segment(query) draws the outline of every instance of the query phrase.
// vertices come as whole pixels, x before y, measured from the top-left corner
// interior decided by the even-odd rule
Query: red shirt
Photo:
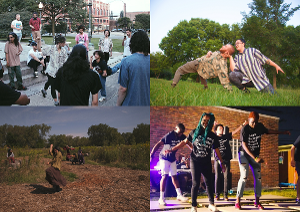
[[[36,19],[32,18],[31,19],[30,18],[29,25],[31,25],[35,28],[32,28],[32,31],[40,31],[40,26],[41,22],[40,18],[37,17]]]

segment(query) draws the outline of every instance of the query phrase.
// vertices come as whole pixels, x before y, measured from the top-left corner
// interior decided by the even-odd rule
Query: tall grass
[[[229,92],[224,89],[222,85],[218,84],[208,84],[208,89],[204,90],[202,85],[198,83],[186,81],[180,81],[174,89],[171,86],[172,81],[150,78],[150,102],[151,106],[201,106],[205,105],[224,106],[296,106],[300,106],[300,89],[292,89],[284,88],[276,89],[277,95],[272,95],[260,92],[254,88],[250,88],[251,93],[245,94],[233,86],[233,91]]]
[[[132,169],[149,170],[150,164],[149,156],[149,152],[150,144],[140,144],[136,145],[125,145],[109,146],[99,147],[95,148],[90,158],[91,159],[99,163],[101,163],[114,166],[123,167],[127,167]]]

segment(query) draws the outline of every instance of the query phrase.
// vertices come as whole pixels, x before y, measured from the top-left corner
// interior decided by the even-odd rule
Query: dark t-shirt
[[[223,160],[223,161],[228,162],[232,159],[232,153],[229,141],[232,140],[232,133],[229,133],[227,134],[220,136],[222,137],[216,136],[217,140],[218,138],[219,144],[219,149],[221,156]],[[218,160],[216,153],[215,154],[215,159]]]
[[[298,137],[294,143],[293,145],[296,147],[294,155],[294,160],[296,161],[300,161],[300,147],[299,149],[300,145],[300,136],[298,136]]]
[[[174,162],[176,159],[175,155],[177,151],[174,151],[165,155],[165,150],[169,150],[173,147],[177,145],[179,143],[187,137],[183,134],[179,137],[177,135],[174,130],[172,131],[171,131],[162,138],[161,140],[164,144],[164,145],[159,155],[159,158],[162,159],[166,160],[170,162]]]
[[[261,138],[262,135],[268,133],[268,129],[261,123],[257,123],[254,128],[250,127],[249,124],[245,125],[241,130],[240,137],[240,141],[244,142],[247,144],[248,148],[255,157],[259,156],[260,152],[260,148]],[[240,150],[240,151],[244,151],[243,147],[241,145]]]
[[[219,147],[219,143],[218,140],[213,132],[210,131],[207,136],[205,144],[203,144],[203,142],[204,128],[203,130],[202,128],[201,133],[195,140],[193,144],[193,149],[191,153],[191,157],[193,160],[200,161],[210,161],[211,159],[211,150],[212,148],[215,149]],[[194,135],[195,129],[191,131],[187,138],[190,142],[192,142]]]
[[[84,72],[81,77],[77,81],[71,82],[67,81],[63,78],[61,69],[60,68],[56,75],[55,83],[55,87],[60,93],[60,105],[64,106],[71,105],[84,105],[88,106],[89,104],[89,99],[90,93],[95,94],[102,88],[102,86],[98,76],[95,72],[89,70],[88,72]]]
[[[101,73],[102,75],[102,73],[105,69],[107,72],[108,68],[107,64],[105,60],[100,60],[98,64],[95,59],[92,63],[92,67],[97,69],[98,66],[101,71],[100,75]]]
[[[21,94],[21,93],[16,91],[12,89],[7,85],[5,84],[0,80],[0,105],[5,106],[9,106],[15,103],[19,98]]]

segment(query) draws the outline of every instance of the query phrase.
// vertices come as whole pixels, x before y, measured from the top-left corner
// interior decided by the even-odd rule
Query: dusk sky
[[[88,129],[91,125],[106,124],[112,127],[117,128],[120,133],[125,132],[132,132],[137,125],[142,123],[146,124],[150,124],[150,107],[78,107],[0,107],[0,112],[1,116],[0,121],[0,125],[6,124],[24,126],[30,126],[36,124],[41,124],[43,123],[52,127],[49,135],[57,134],[55,135],[62,134],[77,136],[88,136],[87,133]]]

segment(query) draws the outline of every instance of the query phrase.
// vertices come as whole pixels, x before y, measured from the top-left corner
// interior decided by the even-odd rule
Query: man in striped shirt
[[[282,69],[275,63],[265,56],[258,50],[254,48],[250,48],[246,49],[245,46],[245,39],[240,39],[236,41],[235,46],[238,52],[234,59],[230,56],[230,70],[232,71],[229,75],[230,82],[246,93],[251,93],[246,87],[254,87],[258,90],[264,92],[274,94],[274,89],[266,75],[263,65],[267,64],[272,66],[276,68],[277,73],[278,75],[278,71],[284,73]]]

